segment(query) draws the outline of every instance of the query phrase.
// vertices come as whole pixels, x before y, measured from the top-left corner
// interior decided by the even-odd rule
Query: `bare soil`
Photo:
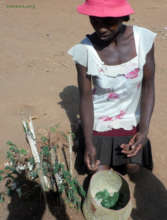
[[[76,6],[83,1],[67,0],[69,1],[52,0],[48,1],[40,0],[7,0],[0,2],[0,25],[1,29],[0,36],[1,41],[0,46],[0,98],[1,102],[0,113],[0,143],[1,149],[0,160],[1,158],[0,168],[4,167],[7,140],[11,140],[19,146],[28,149],[25,139],[22,127],[21,120],[31,114],[39,119],[34,122],[36,133],[43,133],[50,127],[59,124],[63,131],[69,131],[72,125],[76,123],[78,111],[78,92],[76,80],[76,72],[70,57],[66,53],[70,47],[81,40],[88,33],[93,31],[87,17],[77,14]],[[154,169],[153,173],[142,170],[142,178],[137,177],[133,178],[126,177],[130,185],[134,207],[130,220],[166,220],[166,208],[167,194],[166,190],[167,182],[166,165],[167,151],[166,147],[167,119],[166,97],[167,91],[167,64],[166,60],[167,48],[167,23],[166,19],[167,5],[167,0],[146,0],[148,1],[129,0],[136,12],[131,18],[131,23],[146,27],[158,33],[155,49],[156,59],[156,104],[150,128],[149,137],[151,139],[154,161]],[[41,220],[52,220],[50,219],[69,220],[84,219],[82,213],[65,206],[57,208],[52,195],[48,195],[52,204],[47,209],[42,199],[41,193],[37,191],[30,200],[25,201],[19,200],[14,196],[5,203],[0,206],[0,220],[24,220],[28,219]],[[35,4],[35,8],[7,8],[6,4],[11,5],[28,5]],[[77,175],[82,183],[87,175]]]

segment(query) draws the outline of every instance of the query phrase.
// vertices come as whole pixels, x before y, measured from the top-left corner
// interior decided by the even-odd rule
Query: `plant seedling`
[[[95,196],[95,197],[97,200],[101,200],[101,205],[106,208],[109,208],[110,209],[114,207],[118,201],[119,197],[119,192],[114,192],[114,193],[111,197],[111,195],[106,189],[103,191],[97,192]]]

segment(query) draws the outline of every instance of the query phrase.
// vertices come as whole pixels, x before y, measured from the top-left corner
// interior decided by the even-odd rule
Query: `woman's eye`
[[[104,21],[104,24],[108,26],[112,26],[117,25],[118,21]]]

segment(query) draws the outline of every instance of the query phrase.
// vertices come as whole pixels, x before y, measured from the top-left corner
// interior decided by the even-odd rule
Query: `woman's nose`
[[[108,30],[108,29],[104,27],[100,27],[99,29],[99,33],[103,34],[107,32]]]

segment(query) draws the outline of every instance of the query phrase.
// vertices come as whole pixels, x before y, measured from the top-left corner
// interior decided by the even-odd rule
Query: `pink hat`
[[[86,0],[83,4],[78,6],[77,9],[77,10],[79,13],[91,16],[102,17],[120,17],[129,15],[134,13],[134,11],[131,7],[127,0]]]

